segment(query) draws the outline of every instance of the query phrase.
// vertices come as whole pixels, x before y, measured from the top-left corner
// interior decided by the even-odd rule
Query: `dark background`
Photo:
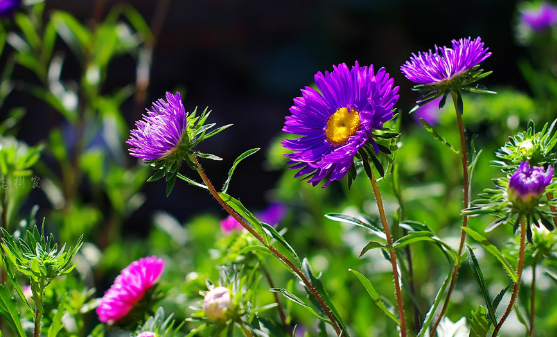
[[[219,125],[234,123],[233,127],[202,145],[201,149],[224,157],[223,163],[206,163],[205,167],[217,186],[222,183],[234,158],[248,148],[261,147],[263,151],[240,165],[232,183],[230,193],[239,198],[250,208],[263,209],[270,200],[260,197],[274,186],[280,173],[266,171],[262,166],[264,154],[272,139],[280,135],[283,122],[294,97],[299,96],[301,87],[311,84],[316,71],[332,70],[332,64],[347,63],[350,67],[357,60],[362,65],[373,64],[376,68],[385,67],[400,87],[399,111],[404,114],[411,108],[417,95],[411,91],[412,84],[400,72],[399,67],[415,52],[424,51],[437,45],[449,45],[452,39],[480,36],[493,55],[482,64],[484,68],[495,72],[482,83],[488,86],[512,86],[522,89],[524,85],[516,65],[525,52],[514,40],[514,27],[517,18],[516,1],[502,0],[448,1],[444,0],[393,0],[389,1],[367,0],[284,0],[276,1],[208,0],[198,1],[172,0],[170,4],[154,51],[150,85],[147,92],[146,107],[169,91],[183,89],[185,109],[209,106],[213,112],[211,120]],[[220,208],[205,191],[179,183],[170,198],[166,199],[163,181],[146,185],[147,200],[131,221],[145,221],[153,209],[165,209],[182,221],[198,213]],[[45,105],[23,93],[14,92],[9,98],[3,110],[24,104],[28,111],[19,134],[20,138],[32,144],[47,137],[49,127],[57,127],[57,118],[46,123]],[[113,60],[103,91],[108,92],[135,81],[135,61],[130,55]],[[60,9],[71,13],[84,23],[92,16],[95,4],[93,0],[47,0],[47,10]],[[148,24],[152,20],[158,0],[127,1],[142,13]],[[131,128],[137,116],[131,100],[122,107]],[[72,77],[72,72],[79,68],[69,60],[66,65],[65,76]],[[103,13],[108,11],[115,1],[105,1]]]

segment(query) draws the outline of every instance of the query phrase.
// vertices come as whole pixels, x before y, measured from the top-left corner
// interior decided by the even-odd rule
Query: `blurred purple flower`
[[[531,168],[529,162],[523,161],[509,180],[508,191],[509,200],[520,207],[523,206],[534,206],[552,180],[554,170],[550,165],[545,171],[543,167],[535,166]]]
[[[424,119],[427,123],[431,125],[435,125],[439,122],[440,114],[439,103],[443,97],[441,96],[424,105],[419,107],[413,114],[416,121],[421,125],[420,118]]]
[[[13,16],[18,8],[20,7],[22,0],[0,0],[0,17],[7,18],[13,18]]]
[[[457,40],[452,40],[452,48],[435,46],[435,51],[421,52],[416,55],[414,53],[408,62],[401,66],[401,72],[411,81],[415,83],[429,85],[435,85],[450,81],[476,66],[489,57],[492,54],[488,52],[488,48],[484,48],[484,44],[479,37],[472,41],[470,37]]]
[[[333,72],[317,73],[314,78],[317,89],[308,86],[301,90],[302,96],[294,99],[294,104],[290,109],[291,115],[286,117],[283,132],[302,136],[294,139],[285,139],[282,143],[283,147],[294,152],[286,154],[290,159],[287,165],[292,169],[300,169],[294,177],[309,176],[308,182],[315,186],[324,180],[324,188],[333,181],[342,179],[354,163],[354,156],[367,143],[372,143],[378,153],[378,147],[372,137],[373,131],[382,127],[384,123],[393,118],[393,109],[399,97],[398,93],[399,87],[394,87],[394,81],[383,67],[375,73],[373,65],[360,67],[357,61],[351,69],[344,63],[333,67]]]
[[[114,322],[126,316],[143,297],[149,288],[151,288],[161,275],[164,267],[164,260],[153,256],[144,258],[133,262],[123,270],[109,290],[106,291],[96,310],[101,322]]]
[[[520,16],[522,23],[523,23],[535,31],[540,32],[545,30],[553,26],[557,23],[557,7],[551,5],[543,1],[538,8],[526,10],[522,11]]]
[[[183,141],[183,137],[187,137],[186,133],[187,127],[187,117],[179,91],[174,95],[167,91],[165,102],[162,98],[152,104],[152,111],[147,110],[147,115],[143,115],[143,120],[137,121],[136,124],[137,129],[131,130],[130,138],[126,143],[133,147],[129,149],[130,155],[140,158],[144,161],[154,160],[163,158],[173,153]]]
[[[141,332],[141,333],[136,336],[138,337],[156,337],[157,335],[153,332],[148,331],[145,331]]]
[[[278,224],[284,217],[286,213],[286,205],[279,203],[273,203],[264,210],[255,214],[255,215],[260,221],[268,224],[274,226]],[[241,231],[244,227],[230,215],[220,222],[222,230],[226,233],[229,233],[233,231]]]

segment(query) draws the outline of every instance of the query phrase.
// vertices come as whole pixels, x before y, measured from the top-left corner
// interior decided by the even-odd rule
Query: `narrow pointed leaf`
[[[438,141],[451,149],[454,153],[459,154],[459,151],[455,148],[437,133],[429,123],[422,118],[420,118],[420,121],[426,130]]]
[[[472,249],[471,249],[469,245],[466,245],[468,253],[468,257],[470,265],[475,278],[478,285],[486,303],[489,316],[492,324],[497,325],[497,320],[495,314],[495,310],[492,305],[491,297],[490,297],[486,282],[482,272],[479,264]]]
[[[398,318],[388,309],[380,298],[379,295],[373,286],[370,280],[356,270],[350,269],[348,270],[353,273],[360,281],[376,305],[390,318],[398,325],[400,326],[401,324]]]
[[[462,229],[492,255],[497,258],[504,268],[509,276],[515,284],[518,280],[516,273],[510,264],[503,256],[499,249],[490,242],[484,237],[480,234],[468,227],[462,227]]]
[[[222,191],[224,193],[226,193],[228,189],[233,174],[237,165],[244,159],[255,153],[261,149],[259,148],[254,148],[246,151],[236,158],[233,164],[228,173],[228,177],[223,186]]]
[[[309,305],[305,303],[305,302],[295,295],[283,288],[270,288],[272,289],[268,289],[272,292],[277,292],[281,294],[289,300],[303,307],[309,312],[317,318],[321,320],[330,324],[331,323],[329,319],[319,314]]]

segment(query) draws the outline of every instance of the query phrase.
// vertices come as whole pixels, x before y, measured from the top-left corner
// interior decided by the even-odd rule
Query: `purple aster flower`
[[[441,96],[424,105],[419,107],[413,114],[414,118],[420,125],[420,118],[424,120],[431,125],[436,125],[439,121],[441,109],[439,108],[439,104],[442,98]]]
[[[515,205],[520,207],[525,206],[529,207],[535,205],[540,197],[552,180],[554,170],[550,165],[545,171],[543,167],[535,166],[531,168],[528,161],[522,161],[517,169],[510,178],[508,188],[508,197]]]
[[[143,120],[137,121],[136,124],[137,129],[132,130],[130,138],[126,143],[133,147],[129,149],[130,155],[140,158],[144,161],[155,160],[165,158],[172,154],[182,143],[188,141],[186,132],[187,128],[187,117],[179,91],[174,95],[168,92],[166,92],[166,102],[162,98],[153,103],[152,111],[147,110],[147,115],[143,115]]]
[[[394,87],[394,82],[383,67],[375,74],[373,65],[360,67],[357,61],[351,70],[345,63],[333,67],[333,72],[317,73],[314,77],[317,89],[307,87],[301,90],[302,96],[294,99],[294,105],[290,108],[291,116],[287,116],[283,130],[284,132],[303,136],[295,139],[286,139],[282,143],[285,148],[295,152],[286,154],[290,159],[287,165],[292,165],[290,169],[299,169],[296,177],[308,175],[312,177],[307,182],[317,185],[321,180],[325,180],[324,188],[333,181],[342,179],[353,164],[356,153],[369,141],[378,153],[378,146],[372,138],[372,132],[379,128],[393,117],[393,108],[398,99],[398,87]]]
[[[20,7],[22,0],[0,0],[0,17],[7,18],[13,18],[13,16],[18,8]]]
[[[549,4],[544,2],[537,8],[528,10],[524,10],[521,14],[521,22],[537,32],[541,32],[553,26],[557,23],[557,8]]]
[[[452,41],[452,48],[444,47],[440,48],[435,45],[435,51],[421,52],[417,55],[413,53],[411,58],[401,68],[402,73],[411,81],[420,84],[431,85],[435,85],[450,81],[455,78],[471,69],[489,57],[492,54],[488,52],[488,48],[484,48],[484,44],[479,37],[472,41],[470,37]]]
[[[145,294],[156,282],[162,273],[164,266],[164,260],[151,256],[132,262],[129,266],[122,270],[121,274],[117,277],[113,285],[105,293],[96,310],[101,322],[114,322],[126,316],[140,300],[142,300]]]

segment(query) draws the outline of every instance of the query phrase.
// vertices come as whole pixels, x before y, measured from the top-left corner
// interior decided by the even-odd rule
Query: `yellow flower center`
[[[357,110],[345,108],[340,108],[329,118],[325,132],[328,140],[334,145],[338,146],[343,144],[347,141],[349,137],[354,135],[360,129],[360,120]]]

